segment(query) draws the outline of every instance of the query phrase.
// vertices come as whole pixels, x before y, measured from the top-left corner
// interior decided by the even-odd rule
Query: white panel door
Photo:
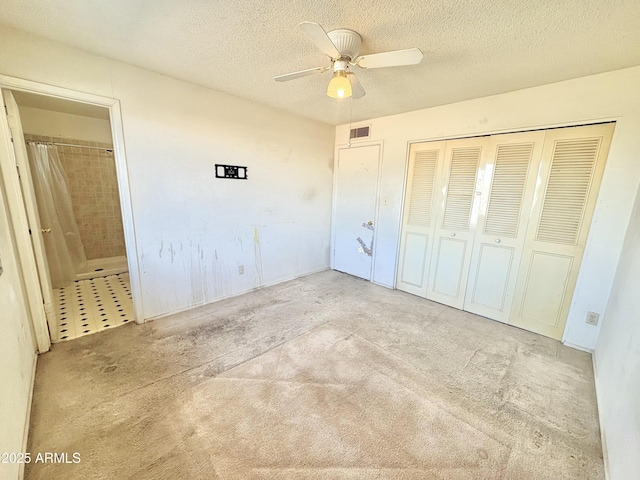
[[[426,298],[429,269],[433,243],[433,235],[435,228],[433,201],[437,185],[436,180],[439,176],[445,149],[445,142],[425,142],[411,145],[410,150],[403,218],[399,264],[396,288]]]
[[[474,220],[477,216],[482,185],[482,176],[479,167],[482,156],[487,148],[488,137],[465,139],[446,142],[446,147],[443,168],[443,175],[437,201],[437,215],[427,293],[427,298],[459,309],[463,308],[464,298],[475,230]]]
[[[614,126],[609,124],[566,128],[550,130],[546,134],[539,177],[515,292],[514,301],[509,323],[558,340],[562,337],[578,274]]]
[[[340,149],[338,155],[337,187],[334,221],[334,243],[333,248],[334,256],[333,269],[341,271],[370,281],[371,276],[375,226],[374,221],[376,209],[377,190],[380,149],[378,145],[365,146]]]
[[[503,322],[508,320],[517,278],[536,181],[545,135],[543,131],[509,134],[491,136],[486,161],[481,167],[485,180],[481,200],[464,305],[464,310]]]
[[[12,143],[19,175],[25,209],[28,221],[32,246],[36,263],[41,295],[50,336],[52,341],[56,341],[58,333],[57,322],[53,306],[53,292],[44,244],[42,236],[44,231],[41,227],[40,220],[24,137],[18,106],[11,91],[3,90],[2,95],[5,105],[8,124],[12,135]]]

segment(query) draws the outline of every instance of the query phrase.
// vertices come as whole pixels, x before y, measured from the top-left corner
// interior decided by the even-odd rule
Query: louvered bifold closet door
[[[524,247],[509,323],[543,335],[558,339],[562,337],[578,274],[614,126],[610,124],[549,130],[546,134],[538,184]]]
[[[485,164],[480,167],[485,173],[479,212],[464,305],[464,310],[503,322],[508,321],[526,234],[527,227],[545,135],[544,131],[491,136]]]
[[[397,288],[406,292],[421,296],[426,297],[429,263],[431,256],[435,224],[433,212],[434,194],[445,148],[445,142],[428,142],[424,143],[412,144],[410,150],[403,218],[400,254],[397,282]]]
[[[433,251],[430,265],[427,298],[460,309],[463,305],[475,230],[475,223],[479,206],[482,184],[482,173],[479,168],[489,141],[488,137],[475,138],[447,141],[443,166],[443,188],[438,189],[435,212],[436,213]]]

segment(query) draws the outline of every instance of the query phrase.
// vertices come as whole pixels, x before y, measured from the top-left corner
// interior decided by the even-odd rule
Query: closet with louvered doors
[[[575,286],[614,124],[583,126],[455,140],[412,144],[410,154],[398,271],[397,288],[448,305],[558,339],[562,336]]]

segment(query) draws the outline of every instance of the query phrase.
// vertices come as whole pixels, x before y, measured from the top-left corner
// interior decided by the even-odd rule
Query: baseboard
[[[562,344],[571,348],[572,348],[589,353],[593,356],[594,352],[594,350],[578,345],[568,342],[564,342],[563,340]]]
[[[34,390],[35,386],[35,378],[37,362],[38,358],[38,354],[34,352],[34,358],[33,367],[31,373],[30,387],[28,400],[27,404],[28,408],[25,420],[23,439],[22,452],[27,452],[28,444],[28,437],[30,425],[30,419],[32,407],[33,395]],[[24,475],[25,465],[23,462],[20,466],[19,475],[19,480],[24,480]]]
[[[260,286],[229,295],[217,298],[215,300],[199,302],[190,306],[144,319],[143,323],[149,322],[171,316],[197,308],[216,303],[227,299],[236,297],[272,286],[301,278],[328,270],[330,270],[330,267],[323,267],[296,276],[264,284]]]
[[[610,480],[608,454],[607,445],[605,432],[604,427],[603,419],[602,419],[600,406],[601,404],[599,395],[597,378],[598,376],[597,372],[596,359],[595,354],[592,354],[592,362],[594,377],[594,385],[596,396],[596,404],[598,412],[598,417],[600,429],[602,450],[603,454],[603,459],[605,475],[605,480]]]
[[[372,283],[379,286],[385,287],[385,288],[394,290],[396,288],[392,285],[390,285],[378,282],[372,280],[371,283]]]

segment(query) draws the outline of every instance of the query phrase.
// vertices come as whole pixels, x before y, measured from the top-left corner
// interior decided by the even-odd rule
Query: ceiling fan
[[[299,24],[302,30],[320,50],[330,58],[331,66],[313,68],[276,76],[274,78],[278,83],[318,73],[323,73],[329,69],[333,70],[333,75],[327,89],[327,96],[334,98],[346,98],[351,96],[355,99],[363,97],[366,93],[355,74],[349,70],[350,66],[355,66],[366,69],[419,64],[424,56],[419,48],[415,48],[358,56],[361,44],[361,37],[357,32],[346,29],[336,29],[327,33],[319,24],[305,21]]]

